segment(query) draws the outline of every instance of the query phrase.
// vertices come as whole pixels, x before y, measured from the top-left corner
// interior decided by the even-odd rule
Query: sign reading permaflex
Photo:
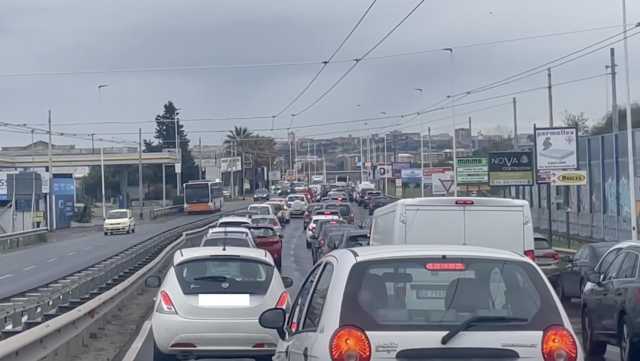
[[[488,170],[488,158],[474,157],[472,158],[458,158],[457,160],[456,177],[458,185],[463,184],[483,184],[488,183],[489,179]]]
[[[554,128],[535,128],[535,134],[536,156],[536,166],[537,170],[577,169],[578,165],[577,148],[577,128],[573,127],[556,127]]]
[[[531,151],[510,151],[506,152],[489,152],[489,184],[492,186],[508,186],[533,185],[533,155]]]

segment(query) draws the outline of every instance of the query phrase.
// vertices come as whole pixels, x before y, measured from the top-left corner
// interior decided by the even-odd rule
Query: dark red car
[[[278,270],[281,270],[282,241],[282,238],[278,234],[273,227],[267,226],[252,226],[251,230],[253,234],[256,245],[259,248],[268,251],[271,255]]]

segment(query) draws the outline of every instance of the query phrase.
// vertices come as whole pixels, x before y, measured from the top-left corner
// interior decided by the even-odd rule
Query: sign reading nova
[[[504,152],[489,152],[489,182],[490,186],[528,186],[533,185],[533,155],[531,151],[508,151]]]
[[[471,184],[483,184],[488,183],[489,179],[488,170],[488,159],[481,157],[474,157],[470,158],[457,158],[456,179],[458,185]]]

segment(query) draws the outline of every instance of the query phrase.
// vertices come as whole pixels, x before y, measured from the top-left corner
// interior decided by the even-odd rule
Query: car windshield
[[[351,271],[345,289],[340,320],[341,325],[356,324],[368,331],[415,330],[429,330],[446,329],[454,324],[459,324],[472,316],[500,316],[522,318],[528,320],[520,325],[499,326],[517,330],[542,330],[550,324],[563,322],[548,288],[533,265],[523,262],[497,261],[482,259],[458,259],[449,257],[372,261],[359,262]]]
[[[223,222],[219,222],[217,226],[218,227],[222,228],[225,227],[244,227],[251,224],[249,223],[251,222],[237,221],[225,221]]]
[[[250,241],[246,238],[233,238],[226,236],[213,236],[215,237],[205,239],[202,244],[203,247],[224,247],[222,246],[231,247],[252,247]]]
[[[274,229],[264,227],[266,228],[256,228],[252,229],[252,233],[253,233],[255,237],[260,238],[270,237],[274,237],[277,235]]]
[[[121,219],[128,218],[128,212],[126,211],[110,211],[107,215],[107,219]]]
[[[264,295],[270,286],[274,272],[273,267],[265,263],[244,259],[212,257],[207,259],[202,259],[186,262],[175,266],[175,273],[184,294],[249,294]]]

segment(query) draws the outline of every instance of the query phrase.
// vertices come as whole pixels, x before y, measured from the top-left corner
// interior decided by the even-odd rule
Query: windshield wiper
[[[195,281],[204,281],[221,282],[225,282],[229,279],[228,278],[224,276],[220,276],[212,275],[210,276],[203,276],[194,278]]]
[[[441,342],[442,345],[445,345],[459,333],[468,329],[472,326],[476,324],[487,323],[498,323],[521,322],[526,322],[530,321],[526,318],[511,317],[503,316],[473,316],[453,328],[446,334],[442,337]]]

